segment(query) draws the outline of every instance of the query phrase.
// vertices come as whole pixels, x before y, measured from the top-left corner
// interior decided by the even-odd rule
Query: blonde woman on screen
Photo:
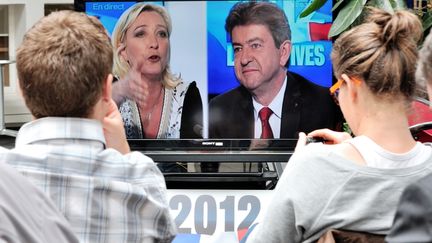
[[[202,116],[202,106],[201,97],[195,82],[188,83],[172,74],[169,67],[170,53],[170,37],[172,30],[171,20],[166,10],[161,6],[144,3],[136,3],[122,14],[117,23],[113,32],[112,43],[115,50],[113,74],[119,79],[113,86],[113,97],[118,105],[124,121],[127,138],[201,138]]]

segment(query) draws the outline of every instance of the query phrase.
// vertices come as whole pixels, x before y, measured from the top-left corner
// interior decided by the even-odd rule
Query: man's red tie
[[[262,133],[260,137],[261,138],[266,139],[270,139],[274,138],[273,135],[269,122],[269,118],[273,113],[273,112],[270,108],[266,107],[263,107],[259,112],[259,114],[258,114],[261,121],[262,127]]]

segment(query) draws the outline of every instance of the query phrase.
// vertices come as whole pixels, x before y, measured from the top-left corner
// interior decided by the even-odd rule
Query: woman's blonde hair
[[[133,23],[138,17],[141,13],[146,11],[150,12],[152,11],[158,13],[162,18],[166,24],[168,33],[168,38],[171,34],[172,30],[172,24],[171,19],[166,9],[160,6],[141,2],[135,4],[129,8],[122,14],[117,23],[112,34],[112,45],[114,49],[114,58],[113,75],[120,78],[124,77],[128,73],[130,69],[130,65],[122,58],[120,54],[117,50],[120,45],[125,39],[126,32]],[[162,82],[165,87],[171,88],[175,87],[179,83],[180,79],[179,77],[175,77],[171,72],[169,67],[170,51],[168,54],[168,63],[164,70],[162,74]]]
[[[418,17],[414,14],[406,10],[397,11],[393,14],[374,8],[370,8],[368,16],[365,23],[355,27],[341,35],[335,42],[333,48],[331,56],[335,76],[338,78],[343,74],[362,78],[373,94],[387,97],[391,97],[403,95],[410,102],[416,91],[415,75],[417,56],[418,58],[417,44],[422,36],[422,25]]]

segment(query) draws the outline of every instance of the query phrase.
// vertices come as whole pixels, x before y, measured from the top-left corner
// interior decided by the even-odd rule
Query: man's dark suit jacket
[[[287,83],[283,102],[280,138],[298,138],[298,132],[303,132],[307,133],[320,128],[336,129],[342,122],[342,115],[339,108],[332,99],[328,89],[317,85],[309,81],[297,74],[291,72],[287,72]],[[212,99],[209,104],[209,138],[242,138],[243,139],[254,138],[254,116],[252,98],[250,93],[244,86],[240,86],[230,91],[217,96]]]

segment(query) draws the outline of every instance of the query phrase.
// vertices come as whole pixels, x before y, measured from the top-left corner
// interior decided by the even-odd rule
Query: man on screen
[[[341,120],[340,110],[333,101],[327,89],[312,83],[297,74],[287,71],[288,62],[291,50],[291,33],[287,18],[282,9],[271,3],[265,2],[241,2],[233,6],[226,20],[225,29],[231,36],[234,53],[234,60],[235,74],[241,85],[238,87],[212,99],[209,105],[209,138],[296,138],[299,131],[308,132],[320,128],[330,128],[334,129]]]

